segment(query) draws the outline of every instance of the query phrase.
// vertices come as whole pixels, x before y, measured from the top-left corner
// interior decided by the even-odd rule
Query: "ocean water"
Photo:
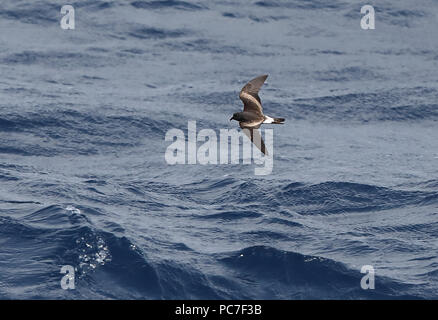
[[[223,0],[197,1],[161,0],[115,1],[2,0],[0,7],[0,299],[438,299],[438,1],[347,1],[295,0],[233,1]],[[254,165],[168,165],[163,157],[169,144],[163,137],[173,127],[187,132],[188,121],[196,121],[198,129],[230,129],[238,126],[228,118],[243,107],[237,93],[247,81],[261,74],[270,74],[260,93],[266,114],[286,118],[285,126],[266,126],[274,129],[274,163],[271,175],[255,176]],[[375,6],[376,30],[362,30],[360,8],[367,3]],[[61,6],[68,3],[75,7],[75,30],[61,30]],[[65,290],[60,286],[62,265],[75,267],[75,290]],[[368,264],[375,269],[375,289],[361,289],[361,268]]]

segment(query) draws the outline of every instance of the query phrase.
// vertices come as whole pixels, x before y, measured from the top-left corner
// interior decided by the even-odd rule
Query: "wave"
[[[205,9],[205,5],[198,3],[182,1],[174,0],[157,0],[155,1],[135,1],[131,2],[131,6],[138,9],[158,10],[167,9],[171,9],[188,10],[192,11]]]
[[[2,1],[0,8],[0,17],[7,19],[20,21],[22,23],[49,26],[59,23],[60,15],[60,11],[63,4],[55,3],[52,1],[44,1],[40,0],[38,1],[34,1],[30,3],[19,3],[19,1]],[[92,12],[110,9],[124,2],[93,0],[95,1],[84,1],[73,3],[74,9],[79,9],[86,8],[88,12]]]
[[[280,182],[275,184],[265,181],[260,183],[256,180],[249,182],[242,182],[237,179],[227,178],[217,181],[209,181],[186,185],[180,189],[174,189],[175,196],[193,200],[199,203],[204,203],[219,204],[225,201],[237,205],[249,205],[255,202],[264,209],[264,205],[274,208],[286,206],[301,214],[328,214],[385,210],[412,205],[428,205],[437,203],[436,192],[427,190],[420,191],[416,190],[410,191],[357,183],[329,181],[316,184],[308,184],[296,182],[292,183]],[[166,188],[156,185],[158,192],[165,192]]]
[[[367,122],[392,121],[417,121],[421,120],[434,121],[438,121],[438,104],[432,102],[438,98],[438,90],[432,88],[422,87],[414,87],[416,88],[395,89],[383,92],[369,93],[353,93],[342,95],[325,96],[321,97],[305,99],[296,99],[291,107],[292,117],[298,119],[308,118],[314,120],[348,121]],[[422,102],[427,96],[429,103]],[[348,77],[348,75],[344,75],[341,77]]]
[[[52,156],[60,154],[94,154],[111,151],[115,148],[132,148],[142,143],[138,136],[146,136],[160,140],[164,137],[166,130],[172,126],[170,122],[151,119],[145,115],[106,115],[102,113],[64,109],[59,111],[55,106],[53,110],[35,112],[4,114],[0,119],[0,132],[18,133],[25,138],[29,133],[41,140],[39,144],[30,143],[17,144],[16,139],[10,140],[6,135],[0,141],[0,152],[5,153],[24,155],[35,155]]]
[[[213,41],[208,39],[194,39],[192,40],[188,40],[176,42],[175,41],[162,43],[161,47],[175,51],[181,51],[185,52],[189,51],[205,53],[223,54],[238,55],[250,55],[254,56],[258,55],[257,52],[249,52],[237,46],[219,44],[217,41]],[[198,99],[198,102],[201,98],[198,96],[194,99]]]
[[[117,224],[108,225],[105,230],[96,228],[91,220],[100,213],[83,206],[65,205],[52,205],[18,218],[0,216],[0,241],[5,244],[14,243],[7,251],[0,249],[0,260],[9,263],[0,263],[2,270],[0,277],[0,294],[11,297],[39,299],[46,298],[77,298],[85,296],[89,298],[162,299],[283,299],[312,298],[316,299],[337,298],[373,298],[378,299],[419,298],[410,294],[411,287],[380,276],[376,290],[364,290],[360,288],[360,281],[363,275],[357,270],[352,270],[340,263],[324,258],[285,251],[266,246],[255,246],[236,251],[214,254],[216,272],[202,272],[195,266],[165,258],[157,260],[152,258],[140,248],[125,236]],[[75,266],[76,290],[65,291],[60,288],[60,268],[65,265]],[[186,245],[174,243],[171,250],[193,252]],[[15,254],[16,260],[6,259],[9,254]],[[7,290],[11,287],[20,288],[12,293]],[[45,287],[40,291],[34,289]]]
[[[17,219],[0,216],[0,241],[8,247],[7,251],[0,249],[0,266],[2,270],[0,277],[0,294],[12,298],[16,297],[21,299],[74,298],[84,297],[102,299],[116,299],[122,297],[126,299],[175,299],[206,298],[215,299],[223,297],[210,285],[205,275],[188,265],[166,260],[154,262],[131,241],[120,234],[120,227],[115,225],[105,231],[95,227],[87,217],[93,212],[85,207],[51,205]],[[60,268],[65,265],[75,266],[75,290],[65,291],[60,288]],[[179,251],[191,250],[184,245],[173,244],[172,249]],[[16,257],[12,260],[7,258],[10,254]],[[13,292],[8,291],[11,287],[15,288]]]
[[[103,61],[101,56],[89,54],[81,52],[68,52],[55,50],[47,51],[42,51],[26,50],[21,52],[7,55],[0,60],[0,63],[8,65],[22,64],[23,65],[40,65],[48,67],[76,67],[80,66],[85,67],[96,67],[96,68],[105,66],[111,63],[111,59]]]
[[[206,268],[161,255],[152,257],[150,253],[156,251],[154,240],[140,248],[133,240],[126,237],[123,226],[106,219],[111,213],[99,208],[75,204],[49,205],[27,213],[0,211],[0,240],[9,251],[0,249],[0,296],[27,298],[68,298],[183,299],[344,299],[420,299],[413,286],[380,276],[375,290],[360,289],[361,272],[336,261],[313,255],[305,255],[268,246],[249,246],[237,251],[216,253],[204,257],[183,243],[160,243],[160,253],[163,245],[177,257],[182,253],[208,260],[211,267]],[[170,196],[182,200],[189,208],[191,202],[197,205],[219,205],[225,201],[235,204],[235,210],[218,209],[214,212],[190,217],[199,221],[226,223],[249,219],[256,221],[256,225],[279,225],[301,230],[303,226],[288,214],[281,218],[268,215],[265,206],[272,210],[285,205],[302,215],[329,214],[341,212],[360,212],[366,210],[382,210],[396,206],[417,205],[430,204],[431,196],[436,202],[433,191],[408,191],[348,182],[325,182],[317,184],[261,182],[257,180],[246,182],[227,177],[215,180],[205,179],[178,187],[165,183],[136,180],[120,186],[127,192],[115,195],[103,195],[101,200],[106,206],[119,205],[124,202],[135,202],[138,196],[154,204],[141,204],[139,208],[156,210],[161,198],[166,199]],[[291,236],[274,228],[240,232],[241,239],[250,241],[289,241]],[[420,223],[384,228],[367,228],[369,233],[398,232],[427,233],[433,236],[436,226]],[[65,291],[59,288],[60,275],[59,271],[62,265],[76,266],[77,290]],[[108,187],[108,182],[101,178],[83,175],[84,185]],[[18,257],[11,262],[6,256],[11,254]],[[99,202],[97,197],[90,195],[89,201]],[[10,292],[4,283],[18,290]],[[15,272],[18,267],[21,271],[18,277]],[[362,249],[355,244],[355,252]],[[1,169],[12,169],[9,165]],[[26,202],[30,206],[38,203]]]
[[[400,27],[404,27],[409,28],[422,19],[431,16],[426,11],[419,9],[407,9],[398,7],[399,4],[395,2],[390,4],[380,4],[374,6],[375,10],[382,18],[382,22],[386,24],[394,25]],[[360,19],[363,15],[360,13],[359,6],[353,6],[344,16],[353,19]]]
[[[279,211],[285,210],[303,215],[317,215],[350,214],[365,212],[377,212],[399,208],[437,205],[438,201],[436,190],[421,189],[422,182],[418,184],[419,188],[413,190],[413,185],[409,190],[384,187],[359,183],[330,181],[313,184],[309,184],[296,182],[292,183],[284,181],[274,182],[256,180],[245,182],[232,178],[214,180],[205,180],[179,186],[156,182],[152,183],[135,182],[137,192],[141,194],[151,193],[170,196],[188,205],[220,205],[224,203],[228,204],[227,208],[210,214],[194,215],[196,219],[209,220],[236,221],[242,219],[265,219],[264,223],[277,223],[270,217],[266,217],[264,213],[274,210]],[[296,222],[287,220],[289,225],[296,226]]]
[[[169,30],[161,29],[153,27],[145,27],[143,26],[128,33],[129,36],[139,39],[158,39],[175,38],[183,36],[187,34],[188,33],[187,31],[179,30]]]
[[[339,9],[345,7],[345,3],[341,1],[331,1],[329,2],[321,0],[306,0],[302,1],[298,0],[289,1],[273,0],[264,0],[255,2],[255,5],[265,8],[282,8],[303,9],[307,10],[324,9]]]
[[[420,205],[428,203],[437,195],[433,192],[417,191],[409,191],[399,190],[371,185],[346,182],[324,182],[313,185],[307,185],[294,183],[284,186],[281,191],[277,193],[277,199],[282,202],[291,205],[299,214],[329,214],[355,212],[378,211],[413,205]]]
[[[65,206],[53,205],[28,214],[19,219],[14,219],[0,216],[1,241],[14,242],[15,246],[9,246],[10,250],[18,252],[5,252],[0,249],[0,261],[9,261],[6,265],[2,266],[2,275],[0,275],[0,292],[6,291],[9,286],[20,288],[18,294],[19,298],[30,298],[34,299],[59,297],[72,298],[79,296],[85,296],[99,298],[118,298],[121,294],[128,298],[159,298],[161,294],[161,289],[155,269],[133,243],[123,236],[118,236],[120,227],[114,224],[112,232],[96,229],[87,217],[91,212],[86,208],[81,210],[74,206],[70,205]],[[60,268],[65,265],[75,266],[76,290],[69,292],[62,290],[59,284],[60,278]],[[35,287],[44,286],[46,294],[39,294]],[[4,255],[15,254],[16,259],[10,260]],[[13,297],[15,293],[9,292],[9,297]],[[16,268],[20,268],[21,272],[16,272]],[[40,248],[35,252],[34,247]],[[115,290],[110,289],[114,284]],[[9,281],[2,281],[6,277]]]
[[[319,71],[315,72],[315,79],[322,81],[336,82],[343,81],[366,80],[378,80],[381,76],[374,71],[364,68],[357,66],[352,66],[337,70]],[[326,51],[320,53],[326,54],[330,54],[339,55],[339,53],[335,51]]]
[[[0,6],[0,17],[7,19],[14,20],[18,20],[21,22],[31,24],[49,25],[50,24],[57,23],[59,18],[60,6],[56,4],[52,3],[48,1],[42,1],[34,2],[31,4],[28,3],[24,4],[17,4],[16,1],[11,1],[12,5],[10,4],[4,4],[4,1]]]
[[[419,299],[413,294],[400,294],[400,292],[408,292],[414,288],[410,286],[401,284],[391,279],[380,277],[375,290],[363,290],[360,285],[361,280],[364,275],[358,270],[352,270],[340,263],[320,257],[303,255],[298,253],[280,250],[266,246],[255,246],[245,248],[221,257],[220,261],[233,271],[237,278],[244,279],[248,286],[244,290],[246,296],[250,298],[267,299],[366,299]]]

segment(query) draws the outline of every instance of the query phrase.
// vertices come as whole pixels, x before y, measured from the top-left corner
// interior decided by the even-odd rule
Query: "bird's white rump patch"
[[[274,122],[274,119],[268,116],[265,116],[265,119],[263,123],[269,124]]]

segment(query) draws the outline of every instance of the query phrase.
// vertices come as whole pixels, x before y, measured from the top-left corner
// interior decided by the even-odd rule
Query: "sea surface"
[[[408,1],[276,0],[244,1],[213,0],[203,1],[157,0],[115,1],[1,0],[0,13],[0,299],[438,299],[438,2],[432,0]],[[188,164],[170,165],[165,161],[166,133],[173,127],[187,133],[188,121],[196,121],[197,129],[230,129],[238,126],[228,118],[243,108],[238,93],[247,81],[261,74],[270,74],[260,93],[266,115],[287,118],[284,126],[265,125],[274,130],[274,161],[271,175],[254,175],[255,164]],[[62,30],[60,23],[63,4],[72,4],[75,10],[75,30]],[[370,4],[375,8],[375,30],[361,30],[361,6]],[[63,290],[61,267],[68,265],[75,268],[75,289]],[[375,288],[366,290],[361,287],[363,265],[374,267]]]

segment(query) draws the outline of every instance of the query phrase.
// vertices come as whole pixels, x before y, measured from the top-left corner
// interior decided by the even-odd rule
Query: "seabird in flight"
[[[244,105],[243,112],[234,113],[230,121],[233,120],[239,121],[239,124],[242,129],[248,129],[243,131],[260,150],[260,151],[266,155],[267,153],[264,142],[258,129],[263,123],[270,124],[283,124],[285,120],[284,118],[273,118],[265,115],[264,116],[260,98],[258,93],[268,76],[269,75],[263,75],[253,79],[244,86],[240,92],[239,96]]]

